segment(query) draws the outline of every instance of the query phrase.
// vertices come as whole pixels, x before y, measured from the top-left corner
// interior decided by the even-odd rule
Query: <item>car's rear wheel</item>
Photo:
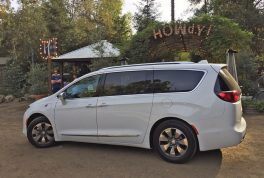
[[[163,159],[170,162],[179,163],[183,163],[188,161],[193,158],[193,157],[197,151],[198,145],[195,133],[193,131],[188,125],[183,122],[176,120],[167,120],[158,125],[154,132],[153,139],[153,144],[154,148]]]
[[[29,125],[27,129],[27,137],[30,143],[35,146],[39,148],[44,148],[49,147],[55,144],[54,134],[52,126],[48,120],[48,119],[43,116],[40,116],[32,121]]]

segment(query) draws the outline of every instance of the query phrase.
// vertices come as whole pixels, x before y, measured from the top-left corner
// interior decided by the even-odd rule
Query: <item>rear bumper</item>
[[[240,121],[241,122],[236,123],[234,127],[230,128],[215,129],[202,133],[199,134],[198,137],[200,149],[202,151],[212,150],[217,149],[234,146],[237,145],[242,142],[245,137],[246,133],[246,127],[247,127],[245,119],[242,117]]]

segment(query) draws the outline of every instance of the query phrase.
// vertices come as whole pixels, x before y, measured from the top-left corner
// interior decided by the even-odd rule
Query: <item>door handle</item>
[[[109,106],[105,103],[101,103],[103,104],[96,106],[99,107],[105,107]]]
[[[95,108],[97,106],[90,104],[89,103],[88,105],[84,107],[88,108]]]

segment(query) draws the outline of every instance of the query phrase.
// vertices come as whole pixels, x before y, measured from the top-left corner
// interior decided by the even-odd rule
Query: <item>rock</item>
[[[14,101],[15,97],[12,95],[7,95],[5,98],[5,102],[8,103]]]
[[[22,97],[18,99],[18,102],[26,101],[26,98],[24,97]]]
[[[19,98],[18,101],[18,102],[27,101],[31,101],[32,100],[29,94],[25,94],[24,96]]]
[[[25,98],[26,101],[29,101],[31,99],[29,94],[25,94],[23,98]]]
[[[3,103],[5,100],[5,96],[4,95],[0,95],[0,103]]]

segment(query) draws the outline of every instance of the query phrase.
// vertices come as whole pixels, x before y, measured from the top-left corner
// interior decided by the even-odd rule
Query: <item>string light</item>
[[[46,40],[40,39],[40,51],[39,53],[42,59],[44,59],[53,58],[58,56],[57,51],[58,47],[57,46],[58,42],[57,44],[57,38],[51,38]]]

